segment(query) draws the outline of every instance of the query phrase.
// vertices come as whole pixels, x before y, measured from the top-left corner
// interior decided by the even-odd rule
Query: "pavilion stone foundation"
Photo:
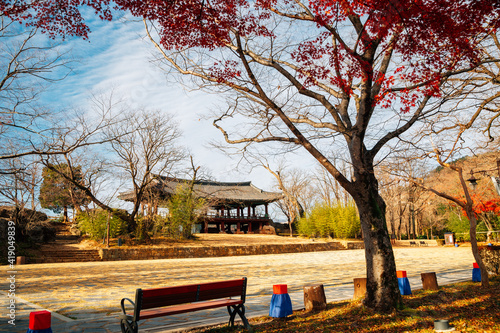
[[[125,260],[169,259],[180,258],[191,258],[214,257],[234,256],[272,254],[310,252],[331,251],[336,250],[345,250],[347,247],[338,242],[330,242],[326,243],[306,244],[284,244],[262,245],[236,246],[214,247],[204,247],[152,248],[119,248],[99,249],[99,255],[104,261]]]

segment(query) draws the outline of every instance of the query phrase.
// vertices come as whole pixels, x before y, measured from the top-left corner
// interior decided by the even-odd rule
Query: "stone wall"
[[[212,257],[235,256],[251,255],[272,254],[288,253],[311,252],[342,250],[353,248],[353,246],[345,246],[338,242],[330,242],[326,243],[304,244],[284,244],[262,245],[236,246],[206,247],[178,247],[174,248],[170,247],[160,248],[122,248],[118,247],[106,249],[99,249],[99,254],[102,259],[106,261],[121,260],[169,259],[182,258],[193,258]]]
[[[358,241],[342,240],[337,241],[339,242],[347,249],[364,249],[364,245],[363,241]]]
[[[500,275],[500,246],[480,246],[479,249],[479,253],[488,271],[496,275]]]

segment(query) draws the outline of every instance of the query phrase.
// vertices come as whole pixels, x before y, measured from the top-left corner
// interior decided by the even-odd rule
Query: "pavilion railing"
[[[213,213],[209,213],[204,217],[214,219],[230,219],[239,220],[237,219],[244,220],[268,220],[269,216],[264,215],[248,216],[243,216],[229,215],[231,216],[224,215],[220,215]]]

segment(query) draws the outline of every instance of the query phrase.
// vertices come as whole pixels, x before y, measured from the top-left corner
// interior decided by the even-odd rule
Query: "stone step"
[[[56,258],[50,257],[52,258],[35,258],[33,262],[34,263],[50,263],[69,262],[92,262],[101,261],[100,257],[99,259],[93,258]]]
[[[98,255],[98,251],[94,250],[65,250],[61,251],[51,250],[43,250],[42,249],[41,254],[47,256],[73,256],[94,255]]]
[[[97,258],[101,259],[100,258],[97,254],[87,254],[69,255],[55,255],[45,254],[41,254],[40,257],[51,258],[73,258],[78,259]]]
[[[66,234],[58,234],[56,237],[56,241],[59,240],[78,240],[80,237],[76,235],[73,235],[70,233]]]
[[[92,262],[101,261],[100,258],[96,259],[97,258],[54,258],[50,257],[52,258],[37,258],[33,259],[33,263],[54,263],[73,262]]]
[[[70,231],[71,223],[57,222],[53,222],[52,225],[56,230],[56,236],[55,241],[52,242],[43,247],[39,253],[38,257],[31,260],[32,263],[46,263],[69,262],[77,262],[102,261],[97,250],[82,250],[69,246],[71,245],[79,243],[80,237],[72,234]]]
[[[38,263],[46,263],[69,262],[79,262],[98,261],[102,261],[97,250],[82,250],[74,249],[76,250],[66,249],[62,249],[60,250],[42,250],[37,258],[34,258],[33,262]]]

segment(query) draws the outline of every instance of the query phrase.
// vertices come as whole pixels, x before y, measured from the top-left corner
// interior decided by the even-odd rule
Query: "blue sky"
[[[219,181],[251,181],[255,185],[265,190],[271,190],[275,178],[262,168],[249,169],[240,164],[240,169],[235,169],[240,158],[234,157],[230,158],[207,144],[215,139],[221,142],[222,136],[219,131],[212,126],[212,120],[202,117],[210,114],[210,109],[215,108],[221,103],[216,95],[195,91],[188,92],[175,82],[174,77],[169,77],[150,61],[154,59],[155,50],[149,40],[144,38],[145,33],[142,21],[138,20],[133,21],[120,18],[107,23],[90,18],[89,25],[92,31],[88,40],[77,38],[70,38],[63,42],[62,49],[69,50],[76,61],[73,65],[73,72],[65,79],[52,85],[45,95],[43,101],[52,107],[62,109],[70,107],[84,108],[92,92],[105,93],[113,90],[113,94],[119,97],[126,97],[129,104],[134,107],[144,107],[174,114],[183,133],[183,144],[187,146],[193,155],[196,162],[211,170],[212,176]],[[297,158],[301,161],[300,167],[315,167],[315,162],[304,152]]]

